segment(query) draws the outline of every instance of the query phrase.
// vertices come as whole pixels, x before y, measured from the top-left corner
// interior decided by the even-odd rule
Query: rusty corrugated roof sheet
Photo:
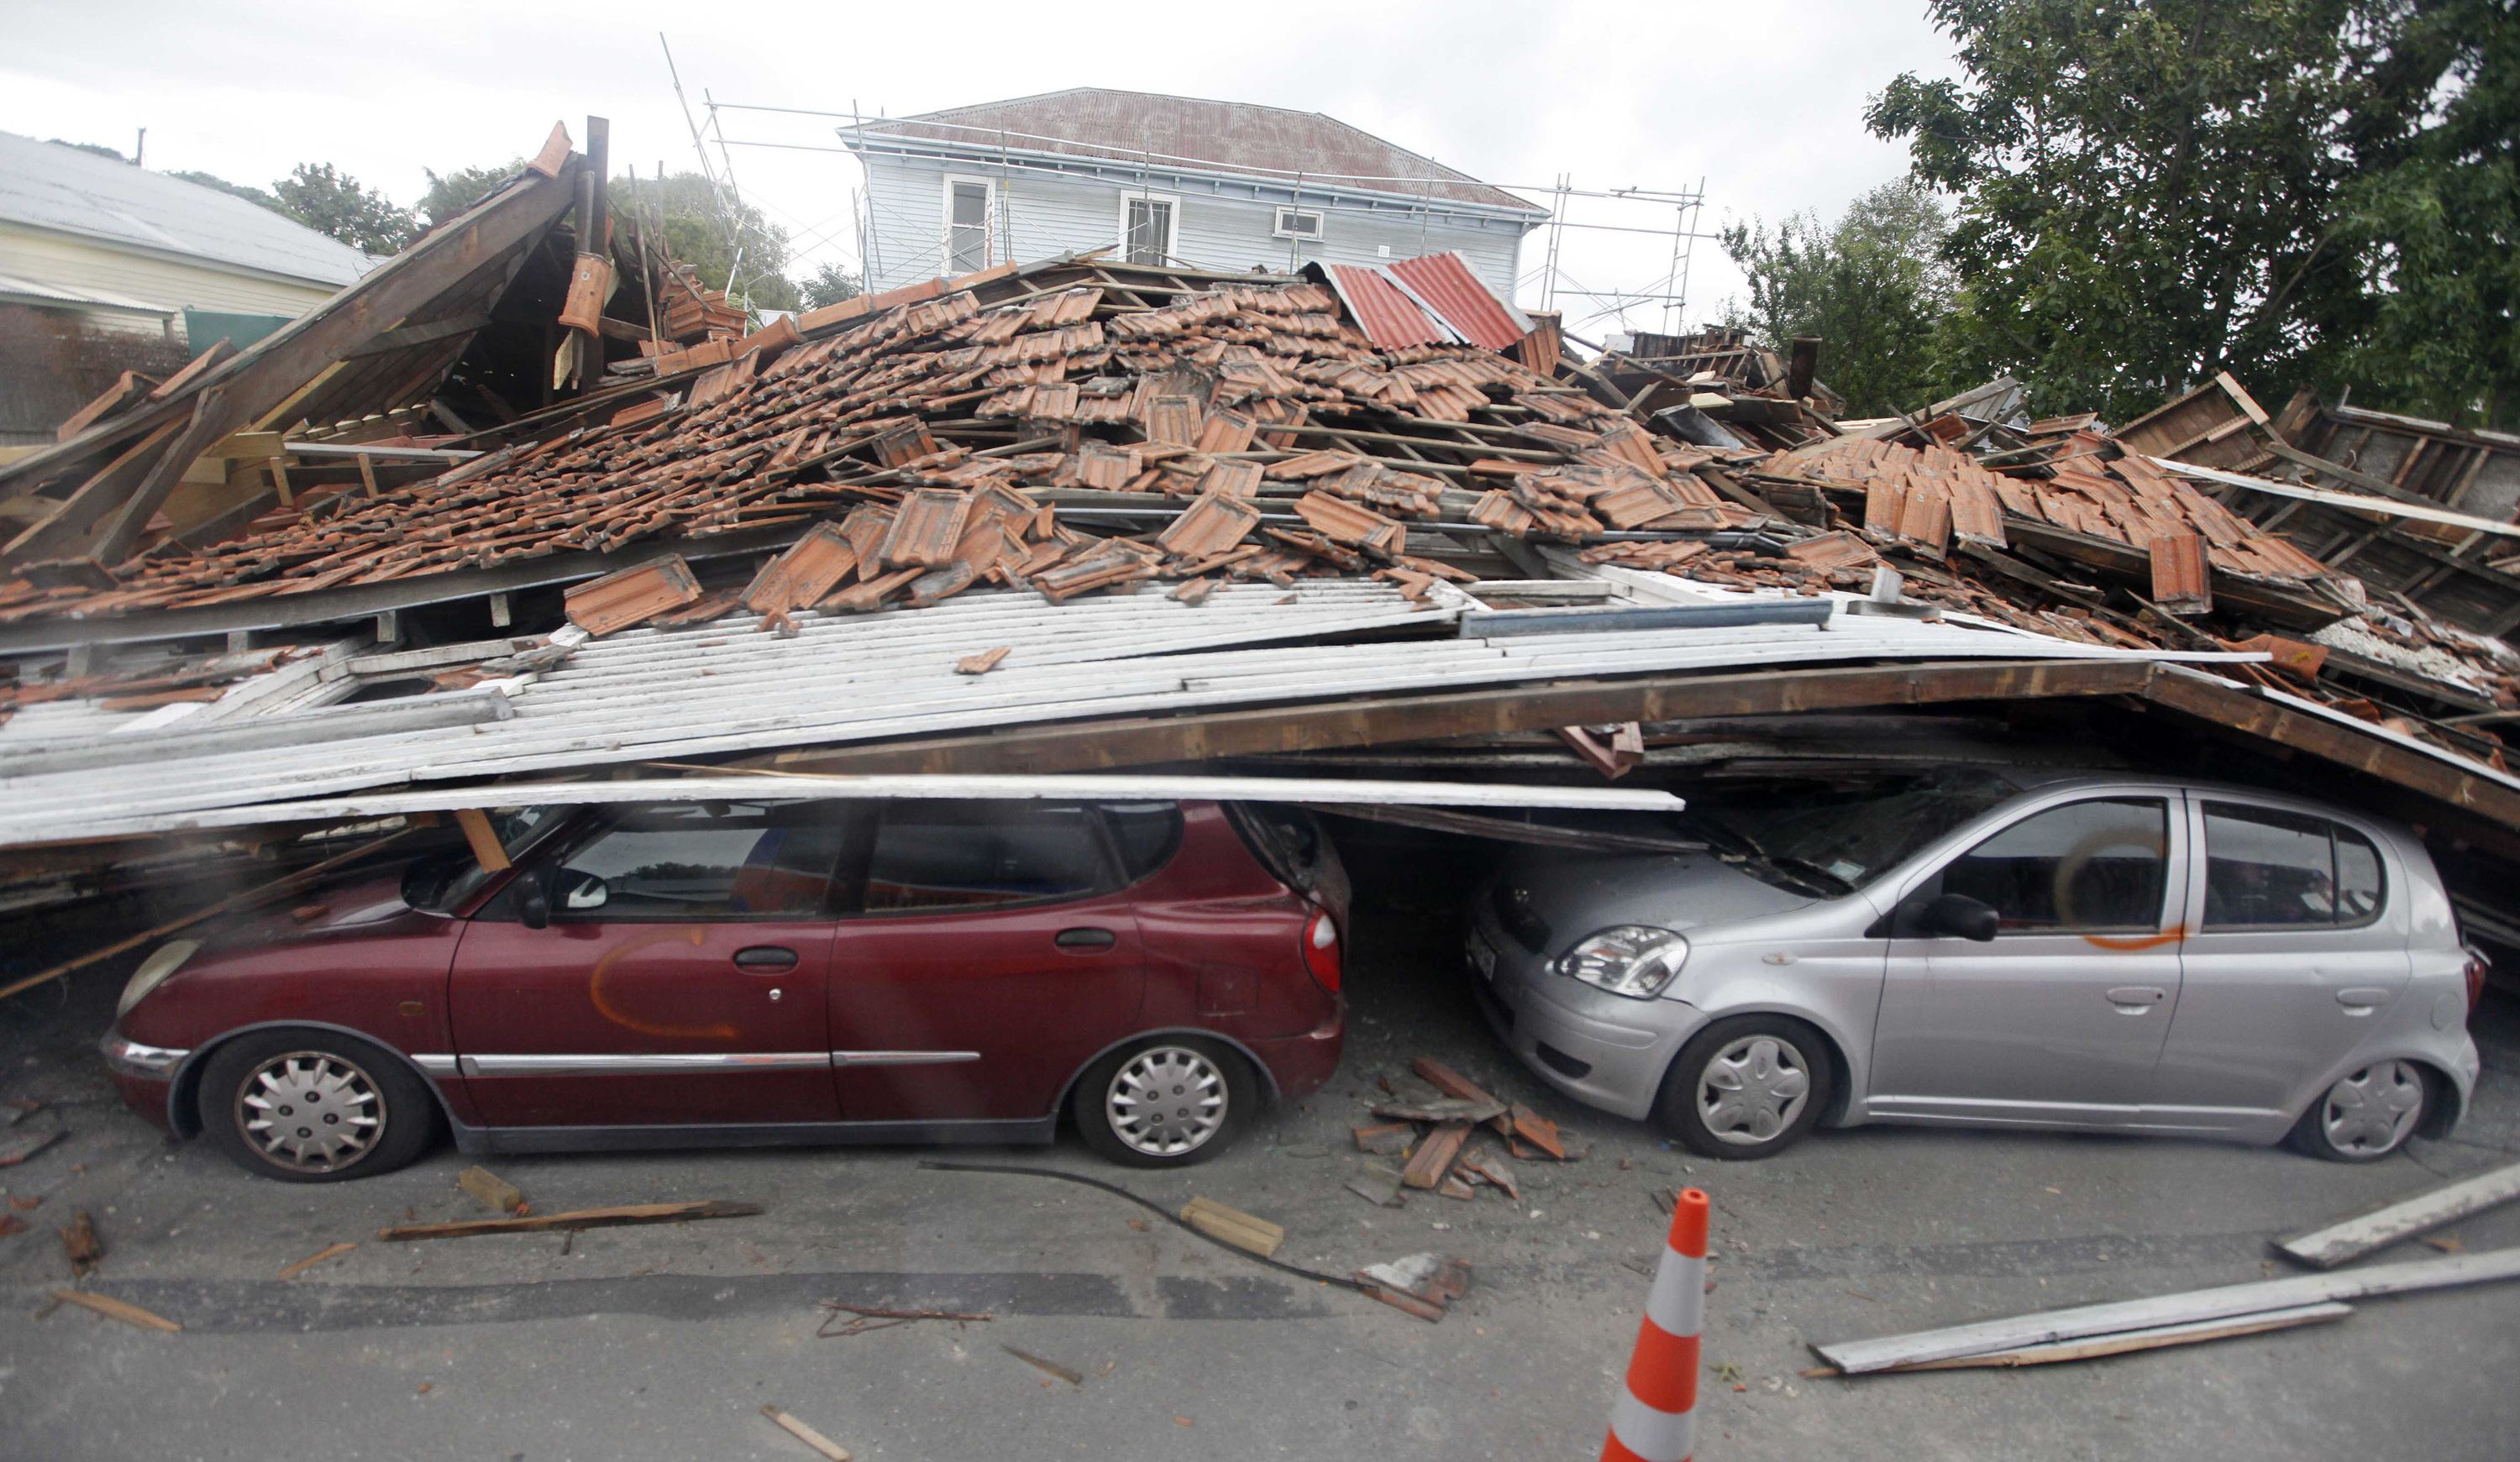
[[[1386,350],[1416,345],[1450,343],[1454,337],[1448,327],[1431,317],[1389,276],[1376,267],[1328,264],[1322,266],[1351,316],[1373,344]]]
[[[1395,262],[1388,269],[1425,306],[1430,307],[1463,339],[1490,350],[1503,351],[1517,343],[1529,330],[1528,323],[1482,282],[1459,251],[1447,251]]]

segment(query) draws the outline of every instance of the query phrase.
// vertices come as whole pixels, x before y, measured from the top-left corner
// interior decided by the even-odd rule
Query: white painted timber
[[[2298,1307],[2308,1305],[2520,1279],[2520,1247],[2476,1254],[2231,1285],[2219,1288],[2048,1311],[1870,1340],[1814,1346],[1819,1355],[1851,1375],[1912,1363],[2016,1350],[2078,1338],[2114,1334]]]
[[[2273,1243],[2283,1256],[2317,1269],[2329,1269],[2403,1239],[2520,1197],[2520,1163],[2478,1174],[2349,1219]]]
[[[1599,812],[1678,813],[1686,804],[1674,794],[1657,790],[1369,779],[1181,775],[859,775],[751,773],[679,777],[533,782],[495,788],[445,788],[284,803],[189,815],[175,821],[179,829],[226,827],[264,821],[333,821],[493,806],[642,804],[678,801],[961,800],[1176,800],[1396,806],[1559,809]]]

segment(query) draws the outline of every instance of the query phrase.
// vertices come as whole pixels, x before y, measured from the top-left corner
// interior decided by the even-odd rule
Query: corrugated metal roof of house
[[[1075,155],[1169,161],[1287,178],[1310,176],[1328,189],[1338,178],[1359,179],[1349,187],[1373,192],[1430,196],[1448,202],[1522,210],[1545,217],[1540,206],[1326,114],[1256,105],[1101,88],[1070,89],[868,123],[869,130],[965,143],[994,143],[994,130],[1032,135],[1009,140],[1019,149]]]
[[[0,131],[0,221],[81,235],[274,274],[335,288],[354,282],[378,262],[352,247],[241,198],[61,145]]]

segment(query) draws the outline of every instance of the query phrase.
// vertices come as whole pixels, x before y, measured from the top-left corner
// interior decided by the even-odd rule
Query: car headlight
[[[1642,999],[1656,997],[1680,972],[1689,951],[1686,938],[1674,931],[1654,926],[1624,925],[1601,929],[1582,939],[1554,962],[1556,972],[1620,996]]]
[[[180,968],[201,947],[198,941],[174,940],[158,948],[142,962],[127,982],[117,1002],[116,1020],[125,1015],[153,991]]]

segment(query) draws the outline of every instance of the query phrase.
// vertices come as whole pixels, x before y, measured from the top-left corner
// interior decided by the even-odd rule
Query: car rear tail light
[[[2472,1015],[2480,1001],[2486,983],[2489,970],[2489,962],[2482,953],[2472,947],[2467,951],[2468,957],[2463,970],[2466,982],[2468,1009]]]
[[[1302,953],[1307,970],[1326,991],[1336,993],[1341,985],[1341,952],[1336,922],[1328,911],[1316,909],[1308,920],[1302,935]]]

